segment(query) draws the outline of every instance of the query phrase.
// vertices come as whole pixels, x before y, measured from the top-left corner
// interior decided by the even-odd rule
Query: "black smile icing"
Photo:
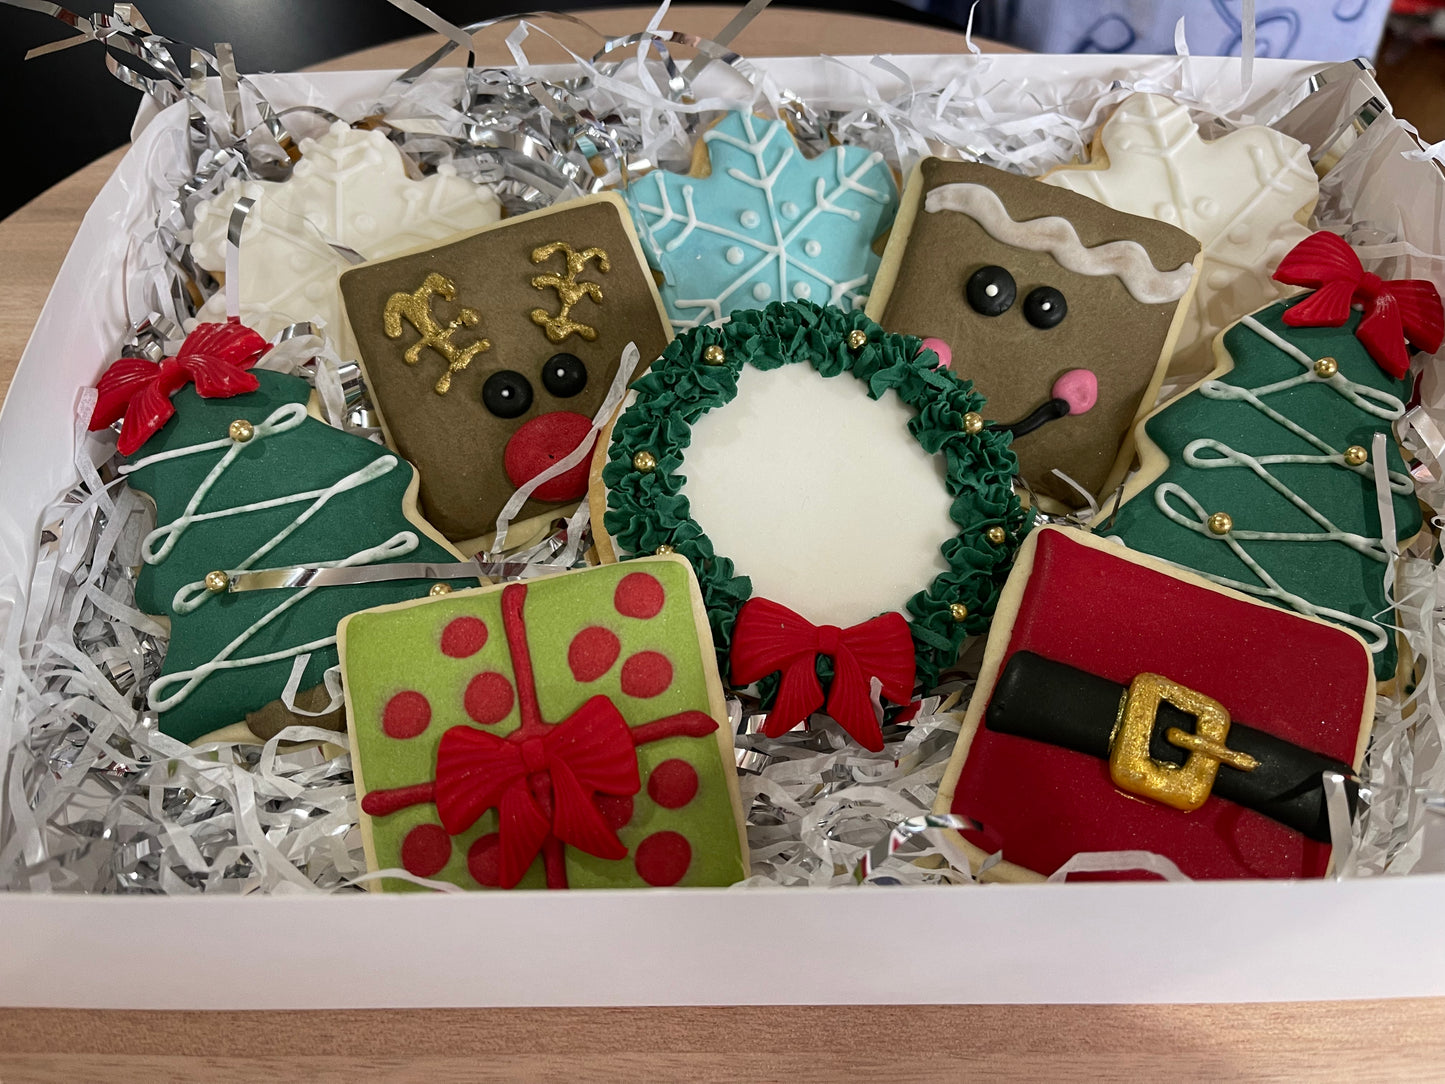
[[[1031,433],[1048,423],[1068,416],[1071,412],[1069,403],[1064,398],[1050,398],[1022,419],[1013,423],[990,422],[985,427],[990,430],[1011,432],[1016,439]]]

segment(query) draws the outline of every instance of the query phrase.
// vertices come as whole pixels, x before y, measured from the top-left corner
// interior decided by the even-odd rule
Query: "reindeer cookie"
[[[420,506],[429,520],[464,549],[475,549],[516,489],[593,437],[591,423],[615,377],[624,347],[635,341],[644,363],[658,356],[670,338],[667,320],[621,200],[602,194],[514,218],[444,245],[353,268],[341,277],[347,314],[388,443],[416,466],[421,476]],[[543,483],[514,518],[519,522],[550,514],[578,501],[586,493],[588,465],[585,459],[577,468]]]

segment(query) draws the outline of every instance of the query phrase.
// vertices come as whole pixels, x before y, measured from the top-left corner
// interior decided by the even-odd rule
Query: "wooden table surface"
[[[888,1081],[957,1080],[969,1075],[1024,1079],[1112,1078],[1129,1079],[1445,1079],[1445,999],[1202,1006],[1029,1006],[451,1010],[426,1012],[140,1012],[0,1009],[0,1082],[336,1080],[373,1079],[582,1081],[836,1081],[865,1077]],[[73,175],[0,223],[0,393],[4,390],[83,214],[123,153],[122,148]],[[963,35],[852,15],[769,9],[733,43],[743,55],[960,52]],[[323,69],[405,68],[436,46],[437,38],[402,41],[340,58]],[[709,36],[723,26],[737,9],[722,6],[676,8],[666,25]],[[648,8],[585,12],[583,17],[608,34],[639,29]],[[479,62],[507,63],[503,27],[477,37]],[[591,52],[596,39],[575,27],[555,22],[557,36],[581,52]]]

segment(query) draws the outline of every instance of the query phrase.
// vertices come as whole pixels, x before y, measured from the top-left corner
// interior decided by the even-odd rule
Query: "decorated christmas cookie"
[[[986,857],[1003,853],[985,876],[1001,880],[1041,879],[1086,852],[1145,852],[1169,859],[1189,878],[1292,878],[1325,876],[1331,856],[1324,773],[1345,775],[1347,797],[1354,799],[1353,771],[1362,760],[1374,709],[1375,685],[1367,649],[1355,633],[1222,589],[1191,573],[1077,531],[1045,526],[1026,540],[1001,599],[977,686],[934,808],[977,821],[977,830],[949,834],[949,844],[978,869]],[[1120,856],[1114,876],[1131,876],[1131,857]]]
[[[1126,99],[1098,131],[1089,164],[1063,168],[1043,178],[1048,183],[1084,194],[1118,210],[1154,218],[1181,227],[1202,242],[1204,255],[1199,284],[1174,350],[1173,371],[1200,374],[1213,367],[1213,339],[1238,318],[1292,292],[1270,278],[1280,258],[1309,233],[1306,224],[1318,198],[1318,182],[1304,145],[1269,127],[1256,125],[1238,129],[1210,142],[1203,139],[1184,106],[1160,95],[1136,94]]]
[[[963,637],[984,630],[1027,518],[1012,490],[1014,463],[1005,434],[983,428],[981,398],[911,337],[886,333],[862,314],[793,301],[739,312],[722,328],[698,327],[675,341],[633,389],[636,398],[617,420],[593,491],[594,515],[612,536],[598,541],[605,560],[674,551],[689,558],[701,583],[720,663],[736,687],[781,674],[766,733],[780,734],[822,707],[866,748],[882,748],[880,725],[870,697],[871,679],[879,679],[884,700],[907,703],[917,677],[929,682],[954,660]]]
[[[893,174],[881,155],[858,147],[834,146],[813,160],[804,158],[784,123],[733,111],[703,135],[692,174],[683,176],[655,170],[628,186],[626,196],[650,262],[663,276],[661,293],[674,327],[681,330],[723,319],[736,309],[752,309],[771,301],[804,299],[849,310],[863,307],[878,261],[871,244],[888,229],[898,202]]]
[[[616,376],[625,346],[634,341],[644,363],[659,355],[669,338],[668,324],[620,198],[602,194],[513,218],[449,244],[356,268],[342,276],[342,290],[367,377],[388,440],[421,474],[421,508],[450,540],[474,540],[490,532],[513,491],[594,438],[592,422]],[[575,469],[546,480],[521,507],[518,522],[574,504],[586,494],[588,466],[585,458]]]
[[[746,877],[748,862],[727,718],[695,580],[685,560],[660,557],[627,565],[590,569],[369,611],[347,619],[340,632],[353,757],[368,859],[374,869],[398,868],[465,887],[556,888],[726,885]],[[387,888],[413,887],[398,879]]]
[[[414,513],[414,472],[403,460],[372,443],[331,428],[306,413],[310,389],[304,380],[273,372],[244,370],[266,346],[258,335],[236,325],[200,325],[175,357],[158,366],[143,359],[123,359],[102,378],[94,425],[99,428],[124,415],[119,445],[129,455],[121,471],[129,484],[155,502],[156,525],[143,542],[135,605],[169,622],[170,638],[162,671],[149,690],[149,707],[158,713],[161,731],[187,742],[244,721],[262,739],[291,724],[341,726],[341,713],[322,681],[336,661],[335,634],[340,618],[359,609],[427,594],[435,581],[414,579],[325,585],[314,569],[344,580],[346,571],[396,562],[453,562],[457,557]],[[314,571],[273,589],[231,590],[243,574],[300,567]],[[290,701],[301,713],[281,702],[289,684],[300,692]],[[459,586],[475,585],[476,577],[452,581]]]
[[[1428,282],[1367,284],[1349,246],[1332,234],[1316,234],[1282,262],[1280,273],[1298,284],[1323,287],[1297,300],[1277,303],[1241,320],[1220,339],[1220,363],[1210,377],[1160,409],[1141,426],[1142,469],[1126,490],[1126,501],[1108,531],[1131,547],[1172,560],[1226,586],[1353,628],[1369,643],[1381,681],[1394,674],[1397,655],[1384,583],[1389,546],[1414,536],[1421,527],[1420,507],[1390,431],[1410,398],[1405,339],[1430,351],[1441,345],[1440,299]],[[1382,538],[1374,439],[1384,434],[1386,481],[1394,529]],[[1364,314],[1349,310],[1357,288],[1370,292]]]
[[[218,274],[225,271],[228,223],[239,198],[255,200],[240,234],[239,283],[242,320],[268,338],[296,321],[321,321],[344,357],[356,356],[344,319],[337,279],[350,263],[332,245],[341,245],[367,259],[381,259],[497,221],[502,208],[490,190],[457,176],[448,164],[420,181],[408,177],[401,152],[379,131],[356,130],[338,121],[324,136],[299,142],[300,158],[286,182],[232,180],[216,198],[197,205],[191,252],[199,266]],[[222,321],[227,317],[224,291],[213,296],[200,310],[200,320]]]
[[[1074,507],[1084,502],[1080,492],[1052,472],[1061,471],[1088,494],[1104,495],[1124,478],[1133,452],[1127,437],[1139,414],[1152,404],[1193,283],[1200,243],[1176,227],[1112,210],[1095,201],[981,165],[926,158],[910,182],[869,303],[869,314],[890,330],[941,339],[950,349],[952,371],[972,382],[988,402],[989,418],[1002,423],[1028,419],[1059,396],[1058,381],[1081,369],[1090,408],[1016,434],[1013,446],[1022,476],[1036,493]]]

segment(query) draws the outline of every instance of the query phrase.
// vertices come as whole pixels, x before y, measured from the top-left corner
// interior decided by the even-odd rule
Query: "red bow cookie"
[[[835,626],[815,626],[787,607],[764,598],[752,598],[741,607],[734,630],[730,659],[733,682],[743,686],[781,669],[782,682],[762,733],[778,738],[823,705],[824,697],[815,670],[816,657],[821,654],[833,659],[834,674],[827,699],[827,714],[863,747],[875,752],[883,748],[882,732],[870,697],[870,678],[879,678],[883,697],[902,705],[910,701],[916,675],[915,652],[907,621],[897,613],[888,613],[843,630]]]
[[[194,383],[200,397],[225,398],[257,390],[259,382],[248,370],[270,347],[260,335],[237,322],[201,324],[185,338],[177,354],[157,364],[143,358],[123,358],[111,364],[98,383],[99,396],[88,426],[92,432],[106,428],[124,416],[117,448],[122,455],[132,455],[176,413],[169,397],[189,383]]]
[[[1445,338],[1445,313],[1439,292],[1430,281],[1414,279],[1389,281],[1365,270],[1351,247],[1336,234],[1320,231],[1305,239],[1283,258],[1272,278],[1286,284],[1313,288],[1315,292],[1284,311],[1283,322],[1292,327],[1342,326],[1348,318],[1353,304],[1359,301],[1366,311],[1354,333],[1382,370],[1397,378],[1405,377],[1410,363],[1406,343],[1430,354],[1439,350]]]

